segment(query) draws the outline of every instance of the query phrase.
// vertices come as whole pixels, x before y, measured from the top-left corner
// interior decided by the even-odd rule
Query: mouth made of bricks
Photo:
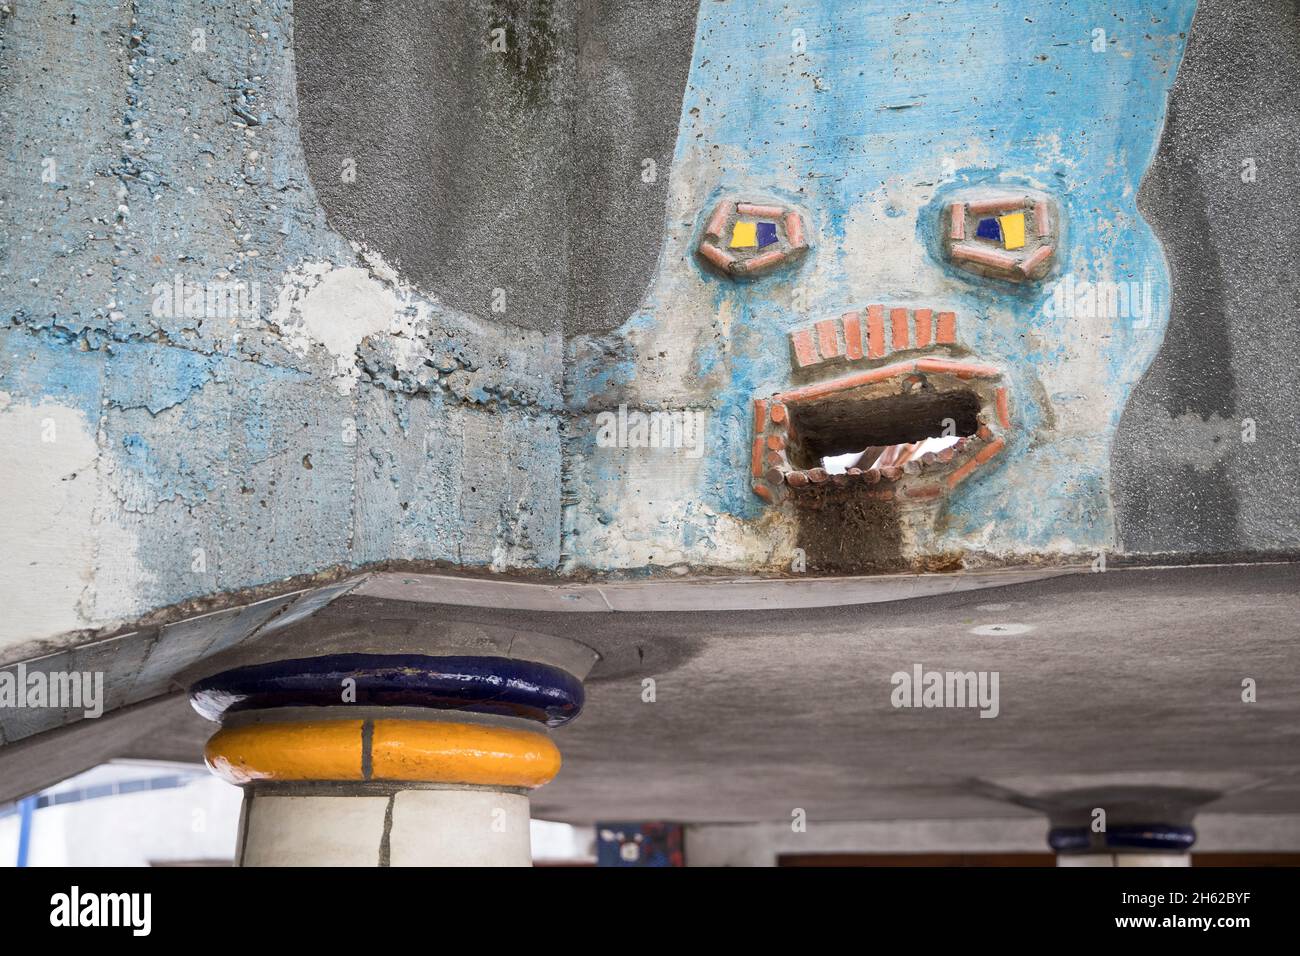
[[[999,369],[984,363],[924,355],[799,388],[754,402],[755,437],[752,466],[753,491],[766,501],[830,493],[862,493],[874,498],[923,501],[942,497],[997,455],[1007,444],[1011,427],[1008,392]]]

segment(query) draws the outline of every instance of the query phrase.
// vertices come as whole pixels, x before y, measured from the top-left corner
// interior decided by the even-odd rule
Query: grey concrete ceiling
[[[667,818],[689,821],[783,820],[797,807],[819,820],[950,819],[1031,815],[1024,801],[1086,786],[1158,785],[1205,789],[1222,795],[1205,809],[1238,813],[1300,813],[1300,564],[1111,570],[904,600],[785,610],[572,613],[400,602],[348,594],[317,613],[309,625],[401,614],[514,626],[575,637],[604,654],[588,681],[588,703],[580,719],[555,733],[566,763],[558,779],[534,795],[534,815],[555,819]],[[5,791],[42,784],[109,756],[197,758],[212,727],[193,715],[182,697],[161,698],[98,721],[85,721],[0,749]],[[890,676],[918,664],[934,670],[999,671],[1000,715],[982,720],[974,710],[893,709]],[[972,633],[992,624],[1028,626],[1022,633]],[[1242,679],[1257,681],[1258,702],[1241,701]],[[655,703],[642,702],[645,678],[655,680]]]

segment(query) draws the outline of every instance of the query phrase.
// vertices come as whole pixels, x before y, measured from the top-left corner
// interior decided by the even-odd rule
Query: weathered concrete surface
[[[1171,97],[1161,145],[1138,200],[1164,245],[1173,280],[1172,316],[1159,354],[1131,397],[1114,442],[1115,490],[1120,548],[1137,554],[1295,552],[1300,543],[1300,328],[1292,318],[1300,292],[1300,234],[1295,227],[1300,179],[1300,6],[1292,0],[1268,0],[1247,4],[1201,0]]]
[[[295,43],[303,143],[317,193],[332,227],[380,252],[407,279],[451,306],[472,314],[500,316],[531,328],[573,331],[615,328],[636,308],[656,264],[670,165],[698,4],[695,0],[592,0],[375,3],[302,0],[295,5]],[[354,160],[356,181],[342,179],[342,164]],[[500,311],[491,309],[496,289],[505,292]]]
[[[927,567],[1073,561],[1105,551],[1197,558],[1220,551],[1291,552],[1298,546],[1295,328],[1287,320],[1296,238],[1277,231],[1295,187],[1295,49],[1285,4],[1265,16],[1206,0],[1189,32],[1190,0],[1141,5],[1149,19],[1049,2],[1033,23],[1004,5],[974,3],[915,13],[904,5],[602,2],[427,4],[235,2],[211,11],[144,0],[88,0],[67,4],[20,4],[2,19],[0,129],[13,144],[1,189],[0,431],[5,488],[2,646],[105,629],[185,600],[388,559],[529,570],[786,569],[803,548],[809,574],[836,573],[859,556]],[[962,342],[1006,366],[1016,431],[1005,452],[952,498],[879,529],[825,515],[814,525],[754,498],[748,482],[752,396],[789,385],[788,330],[870,300],[938,301],[958,307]],[[1151,281],[1154,312],[1146,324],[1046,320],[1035,298],[956,274],[933,258],[933,213],[948,190],[983,185],[1044,186],[1065,200],[1063,268],[1079,278]],[[725,189],[770,191],[806,210],[814,249],[796,273],[735,288],[703,273],[689,252],[704,208]],[[594,447],[593,414],[619,404],[706,412],[710,437],[698,456]],[[235,306],[172,299],[178,274],[187,287],[242,283]],[[1027,81],[1007,123],[1005,70]],[[1153,357],[1155,362],[1115,434],[1127,394]],[[1233,444],[1243,417],[1256,421],[1256,443]],[[1191,42],[1191,72],[1174,85],[1184,41]],[[1205,214],[1213,246],[1184,216]],[[1259,167],[1254,184],[1239,180],[1245,157]],[[506,289],[506,312],[491,310],[496,287]],[[1232,139],[1211,140],[1227,115]],[[499,24],[507,49],[490,49]]]
[[[1116,544],[1110,488],[1110,446],[1127,395],[1159,350],[1168,312],[1169,276],[1158,240],[1135,206],[1136,193],[1159,141],[1166,101],[1196,4],[1192,0],[1114,5],[1101,13],[1079,3],[1042,3],[1031,17],[1006,4],[809,3],[706,3],[701,6],[673,166],[660,265],[640,309],[614,333],[572,339],[566,380],[571,410],[566,451],[565,566],[603,569],[660,566],[789,567],[798,560],[817,573],[1051,560],[1112,550]],[[804,373],[792,367],[790,331],[873,303],[955,312],[961,355],[1001,370],[1012,411],[998,458],[943,497],[867,515],[851,492],[817,515],[788,498],[769,504],[751,491],[754,402],[806,383],[832,384],[849,375],[845,359]],[[941,253],[940,216],[948,201],[1009,192],[1050,195],[1059,208],[1061,239],[1048,280],[1018,285],[957,270]],[[801,211],[811,247],[795,267],[750,282],[733,281],[701,266],[693,252],[715,204],[724,197],[773,202]],[[597,442],[596,416],[622,405],[638,410],[703,412],[709,422],[702,455],[651,447],[607,447]],[[1143,290],[1141,315],[1054,305],[1061,284]]]
[[[71,4],[19,4],[2,22],[0,127],[11,146],[0,196],[0,296],[8,322],[0,332],[0,432],[6,448],[3,601],[12,611],[0,626],[0,645],[111,625],[188,598],[401,555],[468,565],[551,567],[558,561],[560,350],[557,336],[478,318],[413,290],[375,254],[330,231],[314,195],[299,143],[289,3],[225,3],[210,11],[162,3],[88,0]]]

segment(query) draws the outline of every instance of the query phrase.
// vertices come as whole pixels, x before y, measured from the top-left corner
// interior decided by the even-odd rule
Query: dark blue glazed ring
[[[1052,849],[1058,852],[1078,852],[1132,849],[1187,852],[1195,842],[1195,831],[1192,827],[1163,824],[1141,824],[1109,827],[1104,833],[1094,833],[1087,827],[1059,827],[1050,829],[1048,841]]]
[[[583,686],[577,678],[560,668],[538,663],[497,657],[353,654],[341,654],[236,667],[200,680],[190,690],[191,703],[202,716],[218,722],[228,712],[295,706],[399,706],[447,709],[524,718],[558,726],[578,716],[583,703]]]

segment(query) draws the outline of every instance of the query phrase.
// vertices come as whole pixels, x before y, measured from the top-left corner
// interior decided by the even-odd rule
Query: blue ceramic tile
[[[772,222],[759,222],[757,225],[757,246],[761,248],[777,242],[777,231],[776,224]]]
[[[990,240],[998,242],[1002,242],[1002,232],[1000,224],[997,218],[987,218],[980,220],[978,225],[976,234],[978,238]]]
[[[225,712],[292,706],[330,706],[339,704],[344,679],[354,679],[357,705],[427,707],[520,717],[558,726],[577,716],[584,700],[581,682],[562,669],[538,663],[497,657],[353,654],[340,654],[244,666],[213,675],[196,683],[190,690],[191,703],[202,716],[218,721]]]

